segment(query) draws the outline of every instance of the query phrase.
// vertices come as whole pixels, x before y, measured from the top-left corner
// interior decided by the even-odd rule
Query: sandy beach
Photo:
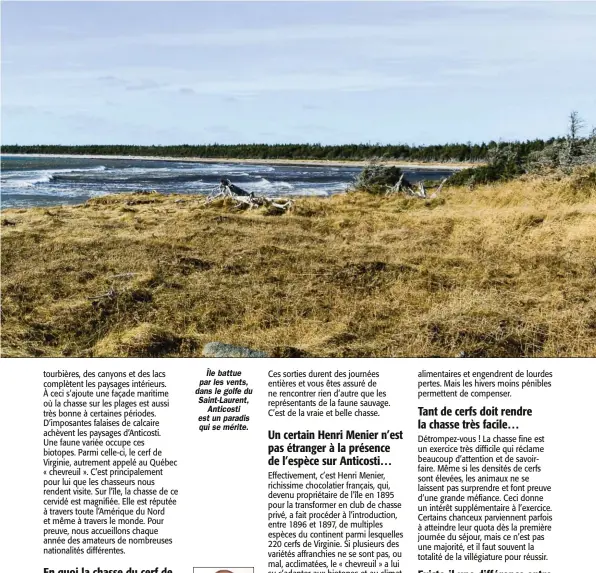
[[[249,164],[260,165],[296,165],[330,167],[364,167],[371,161],[323,160],[254,159],[222,158],[181,157],[111,155],[88,155],[66,154],[7,154],[3,153],[2,156],[19,157],[32,157],[98,159],[119,159],[123,160],[130,159],[152,161],[188,162],[207,163]],[[463,162],[434,162],[420,163],[390,160],[380,162],[384,165],[414,169],[434,169],[441,168],[459,170],[480,165],[479,163]]]

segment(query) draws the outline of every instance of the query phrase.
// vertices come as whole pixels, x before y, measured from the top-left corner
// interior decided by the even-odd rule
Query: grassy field
[[[433,200],[401,197],[377,197],[358,192],[325,199],[299,199],[290,213],[276,216],[263,210],[240,212],[224,202],[205,206],[203,197],[148,195],[116,195],[94,199],[81,206],[3,211],[2,220],[2,356],[199,356],[205,342],[218,341],[248,346],[279,356],[331,356],[354,357],[409,356],[596,356],[596,169],[585,169],[565,178],[535,178],[483,187],[449,189]]]

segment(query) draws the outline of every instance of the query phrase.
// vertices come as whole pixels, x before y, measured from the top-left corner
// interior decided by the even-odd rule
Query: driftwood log
[[[240,209],[245,208],[252,209],[264,206],[285,211],[289,209],[293,206],[294,202],[291,200],[284,201],[278,198],[270,198],[262,196],[257,196],[253,193],[250,193],[233,184],[227,179],[222,179],[219,186],[206,198],[206,204],[220,198],[233,200],[236,204],[236,208]]]
[[[399,193],[402,188],[403,181],[404,179],[405,173],[402,173],[397,183],[391,187],[390,186],[387,190],[386,195],[394,194],[395,193]]]
[[[410,196],[424,199],[428,198],[435,199],[442,190],[447,178],[444,178],[437,189],[428,197],[427,190],[422,181],[417,184],[417,188],[412,187],[412,185],[404,179],[404,173],[402,173],[396,184],[387,188],[386,195],[391,195],[402,192]]]
[[[434,199],[438,197],[438,196],[441,192],[445,183],[447,180],[447,178],[444,178],[441,182],[437,190],[432,193],[429,198],[432,199]]]

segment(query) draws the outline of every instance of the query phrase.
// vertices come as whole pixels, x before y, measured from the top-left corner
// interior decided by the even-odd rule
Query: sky
[[[596,3],[574,2],[151,2],[38,2],[2,1],[2,144],[102,144],[300,143],[401,143],[414,144],[543,138],[564,134],[569,113],[576,109],[590,127],[596,123]]]

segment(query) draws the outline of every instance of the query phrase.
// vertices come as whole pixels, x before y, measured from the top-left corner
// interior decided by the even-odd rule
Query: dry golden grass
[[[4,211],[2,219],[2,356],[197,356],[205,342],[214,340],[262,349],[275,356],[458,356],[596,356],[596,169],[584,169],[565,179],[528,179],[470,190],[453,188],[434,200],[376,197],[360,192],[323,199],[300,199],[291,213],[277,216],[260,211],[240,212],[223,203],[206,206],[202,197],[149,195],[115,195],[92,200],[82,206]]]

